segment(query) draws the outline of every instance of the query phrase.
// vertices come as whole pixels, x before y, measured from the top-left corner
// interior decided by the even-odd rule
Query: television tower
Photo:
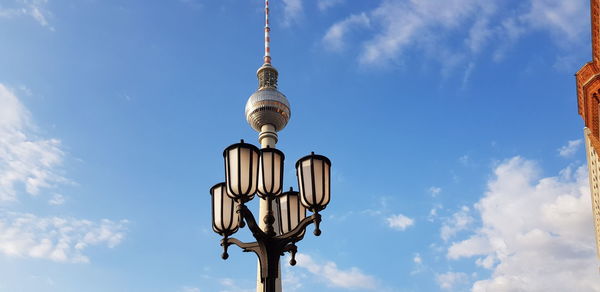
[[[270,34],[271,29],[269,17],[270,13],[269,0],[265,0],[264,54],[264,64],[257,70],[258,88],[249,98],[246,104],[245,111],[246,118],[251,127],[259,133],[258,139],[262,148],[275,148],[278,138],[277,132],[281,131],[287,124],[291,115],[290,105],[285,95],[278,90],[278,71],[271,65]],[[260,200],[259,218],[264,218],[268,211],[268,204],[266,200]],[[257,292],[263,292],[263,283],[261,283],[260,266],[260,262],[257,277]],[[276,290],[281,292],[281,273],[276,280]],[[259,220],[260,226],[263,231],[266,231],[267,225],[263,220]],[[278,210],[274,206],[270,209]]]

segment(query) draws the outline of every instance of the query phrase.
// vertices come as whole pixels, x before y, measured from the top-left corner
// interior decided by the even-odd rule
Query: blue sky
[[[312,151],[328,156],[333,164],[332,201],[325,211],[321,237],[307,236],[299,245],[298,266],[282,265],[285,291],[600,291],[583,141],[583,122],[577,114],[574,73],[591,58],[588,0],[520,0],[516,1],[441,0],[272,0],[272,63],[280,71],[279,86],[292,105],[292,120],[279,135],[278,147],[286,153],[285,185],[295,186],[293,162]],[[257,144],[257,135],[244,120],[244,104],[257,87],[255,72],[262,62],[263,38],[262,0],[98,1],[0,0],[0,291],[100,291],[217,292],[254,290],[256,257],[232,248],[229,261],[220,260],[219,237],[211,231],[209,187],[223,180],[222,149],[242,138]],[[251,235],[244,229],[235,236],[248,241]]]

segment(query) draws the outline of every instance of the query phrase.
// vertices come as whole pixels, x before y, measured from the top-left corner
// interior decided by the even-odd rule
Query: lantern
[[[304,157],[297,161],[296,166],[296,172],[298,180],[301,203],[303,205],[312,212],[318,212],[324,209],[330,201],[330,174],[331,162],[327,157],[320,155],[315,155],[314,152],[309,155]]]
[[[256,192],[258,179],[258,173],[259,151],[257,147],[253,145],[245,143],[242,139],[241,142],[230,146],[225,149],[223,154],[225,162],[225,173],[227,189],[227,194],[232,198],[243,203],[251,200]]]
[[[302,220],[306,217],[306,208],[301,204],[300,199],[299,193],[294,191],[290,187],[290,191],[283,193],[279,196],[277,198],[276,202],[278,210],[278,217],[279,228],[280,234],[285,234],[297,227]],[[299,236],[303,236],[304,232]]]
[[[235,202],[231,197],[227,195],[226,184],[224,183],[219,183],[212,187],[210,191],[212,199],[212,222],[213,230],[220,235],[226,237],[235,233],[239,228],[239,215],[236,211],[238,203]]]
[[[267,147],[260,150],[259,168],[258,177],[258,194],[263,198],[269,196],[273,197],[281,192],[283,182],[284,154],[279,150]]]

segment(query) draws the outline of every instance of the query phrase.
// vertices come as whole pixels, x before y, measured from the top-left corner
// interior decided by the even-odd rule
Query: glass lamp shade
[[[285,157],[282,151],[272,148],[264,148],[260,150],[260,153],[258,179],[258,192],[259,196],[264,197],[270,196],[273,197],[282,191],[284,161]]]
[[[277,204],[279,220],[278,221],[280,229],[280,234],[284,234],[292,230],[298,226],[299,222],[306,218],[306,208],[301,204],[300,199],[299,193],[294,191],[291,188],[290,191],[284,193],[279,196],[276,201]],[[305,233],[303,232],[300,236],[301,236]]]
[[[215,232],[223,236],[229,236],[235,233],[239,228],[239,215],[236,211],[238,203],[228,196],[225,183],[218,183],[210,189],[212,200],[212,227]]]
[[[307,156],[306,156],[297,161],[296,166],[296,171],[300,193],[301,204],[314,213],[324,209],[330,201],[330,176],[331,162],[326,156],[312,154]]]
[[[256,192],[258,179],[259,151],[255,145],[245,143],[242,139],[241,142],[230,146],[225,149],[223,154],[225,163],[225,173],[227,189],[227,192],[230,197],[243,203],[251,200]]]

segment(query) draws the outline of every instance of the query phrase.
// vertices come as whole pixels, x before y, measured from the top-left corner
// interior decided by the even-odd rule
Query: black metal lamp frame
[[[311,176],[306,178],[302,169],[297,179],[302,188],[305,179],[311,179],[311,192],[313,201],[307,206],[301,198],[304,194],[297,193],[297,205],[301,204],[314,213],[298,222],[297,226],[285,233],[279,229],[279,236],[273,227],[276,221],[273,210],[273,202],[289,192],[281,194],[283,179],[283,161],[285,157],[281,151],[267,147],[259,150],[256,146],[246,143],[242,140],[239,144],[234,144],[226,148],[223,154],[225,159],[226,179],[227,183],[216,184],[211,191],[211,195],[216,187],[226,188],[227,196],[237,204],[237,208],[229,210],[238,214],[238,223],[235,230],[225,230],[215,229],[214,206],[213,201],[213,229],[224,237],[220,242],[223,249],[222,258],[226,260],[229,256],[228,251],[229,246],[236,245],[246,252],[254,252],[259,260],[261,282],[263,283],[263,292],[276,292],[276,281],[279,276],[279,266],[280,258],[286,251],[291,254],[290,264],[295,266],[297,249],[296,243],[304,238],[308,225],[315,223],[314,235],[318,236],[322,233],[320,229],[321,217],[319,211],[323,210],[329,202],[329,181],[325,189],[325,181],[322,182],[322,197],[318,202],[316,198],[315,179],[313,160],[322,160],[323,166],[321,179],[325,179],[325,163],[328,167],[327,171],[329,175],[330,161],[325,157],[313,153],[299,160],[296,165],[297,171],[299,163],[310,158],[311,170]],[[253,153],[258,154],[258,160],[264,162],[263,157],[268,151],[273,155],[280,155],[281,165],[277,166],[271,160],[270,175],[275,177],[275,167],[279,167],[278,171],[280,178],[279,186],[272,186],[262,190],[257,184],[260,176],[265,177],[264,169],[259,167],[258,171],[262,172],[253,177]],[[266,200],[267,210],[262,219],[265,224],[264,230],[260,227],[252,213],[245,204],[253,198],[257,191],[262,200]],[[230,236],[245,225],[249,228],[256,241],[247,243]],[[241,148],[250,151],[249,164],[249,169],[241,170]],[[229,154],[230,150],[237,150],[237,171],[231,174]],[[248,171],[248,188],[242,190],[241,171]],[[237,175],[236,194],[230,183],[231,179],[230,175]],[[298,212],[299,217],[295,222],[301,218]]]
[[[303,239],[305,231],[309,224],[315,223],[315,229],[314,233],[317,237],[321,233],[319,227],[321,220],[321,215],[316,213],[302,220],[293,230],[281,235],[263,231],[259,226],[250,210],[243,204],[239,204],[236,211],[240,216],[240,220],[244,220],[256,241],[248,243],[242,242],[235,238],[230,238],[226,236],[220,241],[224,251],[221,258],[226,259],[229,257],[227,250],[230,245],[236,245],[241,248],[244,252],[254,252],[258,257],[260,263],[261,275],[261,281],[263,284],[264,292],[276,292],[276,280],[279,275],[279,265],[280,257],[286,252],[291,252],[291,258],[290,263],[293,267],[296,263],[295,257],[297,250],[295,243]],[[273,230],[273,222],[265,222],[267,225],[267,230]],[[267,216],[265,216],[265,221],[269,221]]]

